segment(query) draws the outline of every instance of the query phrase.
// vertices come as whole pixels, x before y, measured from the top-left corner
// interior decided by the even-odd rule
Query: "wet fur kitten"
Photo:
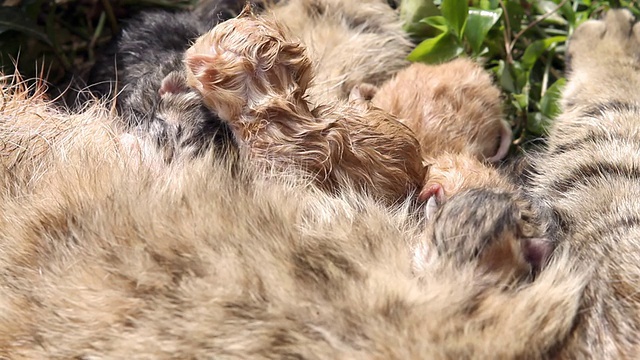
[[[511,131],[502,114],[500,92],[493,84],[489,73],[478,64],[468,59],[461,58],[439,65],[428,65],[415,63],[400,71],[392,78],[379,87],[369,84],[362,84],[353,88],[350,95],[351,101],[363,105],[370,103],[397,116],[399,120],[411,129],[420,143],[424,160],[428,170],[419,199],[428,202],[428,208],[436,207],[452,195],[465,189],[480,188],[501,189],[508,192],[517,189],[511,180],[499,170],[486,163],[499,161],[506,156],[511,140]]]
[[[499,161],[507,155],[511,141],[511,129],[504,119],[499,89],[492,82],[491,75],[478,64],[469,59],[459,58],[446,63],[437,65],[414,63],[402,70],[378,88],[370,84],[362,84],[352,90],[352,99],[369,99],[374,105],[395,115],[406,125],[413,130],[421,144],[423,155],[430,160],[442,153],[460,153],[465,152],[475,156],[480,160]]]
[[[239,17],[225,22],[199,38],[186,53],[187,83],[201,94],[205,105],[227,122],[238,140],[245,155],[266,169],[280,171],[295,166],[307,171],[317,184],[333,192],[339,192],[343,186],[354,186],[387,202],[394,203],[415,192],[420,186],[424,177],[424,169],[418,143],[409,129],[386,112],[370,107],[352,107],[344,101],[323,104],[314,108],[307,100],[306,93],[313,80],[312,64],[303,45],[293,39],[280,23],[268,16],[255,17],[247,7]]]

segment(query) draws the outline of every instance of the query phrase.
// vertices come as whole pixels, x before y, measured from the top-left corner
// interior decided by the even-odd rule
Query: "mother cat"
[[[249,170],[233,178],[223,163],[212,166],[210,159],[194,159],[163,166],[144,167],[128,158],[109,129],[110,120],[104,111],[68,116],[15,89],[4,87],[1,108],[0,228],[0,357],[15,359],[56,358],[297,358],[301,359],[334,358],[625,358],[640,353],[638,278],[640,274],[638,231],[640,185],[637,130],[640,126],[640,28],[626,11],[611,11],[604,21],[589,21],[577,30],[569,47],[572,68],[565,96],[565,111],[556,124],[533,181],[537,195],[553,210],[559,226],[558,250],[550,263],[532,283],[516,285],[479,266],[477,253],[463,259],[445,251],[432,256],[418,274],[410,269],[409,251],[416,242],[447,243],[447,248],[483,240],[472,228],[474,214],[482,214],[483,204],[505,202],[500,195],[484,189],[458,194],[445,204],[426,231],[421,231],[398,210],[394,212],[358,195],[333,197],[287,184],[264,183]],[[42,144],[28,124],[56,128],[56,122],[78,122],[63,135]],[[448,228],[450,208],[461,202],[478,210],[457,228]],[[497,226],[525,220],[515,208],[498,218]],[[46,168],[37,166],[44,155],[51,160]],[[83,129],[99,136],[82,137]],[[16,177],[15,169],[30,168]]]

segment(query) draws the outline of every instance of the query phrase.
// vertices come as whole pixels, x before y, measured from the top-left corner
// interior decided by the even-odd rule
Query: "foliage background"
[[[618,1],[564,0],[400,0],[400,7],[405,29],[411,34],[417,45],[409,57],[413,61],[432,63],[444,62],[456,56],[467,56],[480,60],[488,70],[495,74],[496,83],[502,88],[507,116],[514,130],[515,143],[519,147],[527,144],[527,140],[543,135],[551,120],[558,112],[557,100],[564,81],[564,52],[567,39],[578,25],[590,17],[596,17],[611,7],[627,7],[640,17],[639,0]],[[0,68],[6,74],[13,73],[15,62],[25,77],[44,76],[53,84],[68,84],[71,78],[85,78],[101,46],[108,42],[119,30],[123,20],[140,10],[151,7],[162,7],[172,9],[189,9],[198,0],[0,0]]]

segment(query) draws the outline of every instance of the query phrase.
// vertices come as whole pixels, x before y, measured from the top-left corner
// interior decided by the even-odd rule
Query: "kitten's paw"
[[[586,67],[601,66],[603,62],[614,61],[623,61],[630,60],[637,64],[640,60],[640,23],[635,23],[635,19],[631,12],[625,9],[611,9],[602,20],[589,20],[580,25],[574,32],[569,41],[567,53],[567,66],[574,72]]]
[[[522,199],[514,193],[502,192],[489,189],[472,189],[453,196],[436,212],[429,225],[431,228],[427,232],[431,237],[432,242],[439,255],[461,266],[472,263],[483,271],[497,273],[507,281],[525,279],[542,268],[550,255],[552,250],[551,242],[546,239],[542,227],[535,217],[530,204]]]

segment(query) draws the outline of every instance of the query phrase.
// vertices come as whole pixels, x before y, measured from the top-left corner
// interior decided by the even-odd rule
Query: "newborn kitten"
[[[503,119],[500,90],[493,84],[489,73],[476,63],[468,59],[459,58],[450,62],[438,65],[430,65],[415,63],[397,73],[394,78],[384,83],[379,89],[366,83],[352,90],[351,98],[357,100],[369,98],[374,105],[395,115],[415,133],[421,145],[424,156],[429,160],[444,152],[458,153],[467,152],[482,160],[486,159],[491,162],[499,161],[507,155],[511,141],[511,128]]]
[[[205,104],[229,124],[246,155],[269,169],[287,170],[293,166],[307,171],[318,185],[331,191],[338,191],[348,183],[390,203],[401,200],[418,189],[425,177],[418,143],[410,130],[386,112],[370,107],[356,107],[340,102],[311,109],[304,95],[313,77],[312,64],[303,45],[292,39],[279,23],[267,16],[255,17],[248,8],[238,17],[221,24],[198,39],[185,55],[188,84],[201,93]]]
[[[450,257],[459,267],[469,262],[475,262],[482,271],[497,273],[507,281],[528,279],[543,268],[553,249],[552,242],[546,235],[548,224],[542,220],[546,214],[535,213],[531,203],[516,192],[509,192],[484,187],[462,191],[451,197],[429,220],[426,232],[433,241],[422,248],[418,247],[414,256],[414,265],[417,271],[426,267],[432,256],[428,249],[435,249],[440,256]],[[539,213],[542,208],[535,207]]]

